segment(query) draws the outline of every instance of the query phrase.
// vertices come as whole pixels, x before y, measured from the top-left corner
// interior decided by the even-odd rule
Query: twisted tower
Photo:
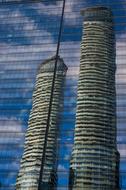
[[[30,114],[27,133],[26,133],[24,153],[21,162],[20,170],[18,176],[16,186],[16,190],[37,190],[38,188],[40,168],[41,168],[41,161],[43,152],[43,148],[48,115],[49,106],[53,76],[55,61],[55,57],[47,60],[40,66],[39,71],[37,75],[35,89],[33,95],[33,102],[32,109]],[[56,186],[57,178],[56,174],[57,142],[57,135],[58,127],[57,129],[58,114],[60,102],[60,98],[62,90],[64,80],[67,68],[62,59],[58,57],[57,69],[55,83],[54,87],[55,87],[53,95],[53,101],[52,103],[51,116],[47,144],[45,159],[43,176],[42,181],[42,190],[54,190]]]
[[[113,18],[111,10],[109,8],[101,7],[94,7],[82,11],[82,15],[84,16],[84,26],[81,46],[81,50],[80,69],[78,87],[77,111],[76,116],[76,124],[75,131],[74,144],[71,161],[70,175],[70,179],[69,184],[71,190],[115,190],[119,189],[118,178],[118,172],[119,156],[117,151],[116,140],[116,103],[115,80],[115,72],[116,68],[115,61],[115,39],[113,23]]]

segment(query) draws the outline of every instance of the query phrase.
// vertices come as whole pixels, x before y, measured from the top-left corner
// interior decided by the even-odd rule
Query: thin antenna
[[[49,106],[48,114],[47,123],[45,134],[44,142],[43,151],[41,163],[41,165],[39,179],[38,190],[45,190],[43,189],[42,188],[42,181],[44,170],[44,168],[45,158],[47,145],[48,135],[50,123],[50,119],[52,107],[53,96],[54,92],[55,82],[57,67],[58,60],[59,54],[60,44],[62,32],[63,20],[64,17],[65,3],[66,0],[63,0],[62,14],[61,17],[59,32],[58,39],[57,48],[56,52],[55,63],[53,77],[51,89],[51,93],[50,97]]]

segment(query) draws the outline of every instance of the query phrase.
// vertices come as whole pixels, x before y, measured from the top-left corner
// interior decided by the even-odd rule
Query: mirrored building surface
[[[78,84],[76,122],[74,140],[74,144],[72,154],[70,170],[74,174],[73,178],[70,177],[70,185],[71,185],[70,189],[77,190],[102,190],[119,190],[118,180],[119,172],[117,170],[118,166],[117,157],[116,129],[116,103],[115,80],[115,72],[116,68],[115,61],[115,40],[113,18],[112,13],[110,9],[105,7],[93,7],[81,11],[84,17],[83,32],[81,46],[81,52],[80,67]]]
[[[61,110],[60,108],[61,100],[61,96],[64,83],[64,79],[66,72],[67,68],[62,59],[59,56],[58,58],[56,76],[54,81],[53,80],[54,76],[55,60],[56,60],[55,56],[45,61],[40,67],[39,67],[34,91],[33,95],[32,108],[29,119],[27,132],[26,132],[24,152],[21,161],[20,170],[17,179],[16,190],[37,190],[39,182],[43,189],[48,190],[55,190],[57,186],[57,151],[58,121],[58,114]],[[52,90],[53,81],[54,85],[54,87],[52,104],[51,109],[51,114],[49,114],[50,101]],[[48,129],[48,122],[47,124],[48,116],[50,121]],[[45,141],[47,142],[45,146]],[[39,174],[42,173],[42,176]],[[42,163],[42,159],[44,160]]]
[[[16,179],[19,172],[21,158],[23,154],[25,135],[28,125],[28,121],[32,104],[32,97],[36,76],[41,63],[45,60],[54,55],[55,55],[59,29],[61,18],[61,13],[63,2],[60,0],[40,0],[35,1],[29,0],[0,0],[0,151],[0,190],[15,190]],[[76,100],[78,79],[80,60],[80,45],[82,34],[82,29],[83,17],[80,13],[80,10],[94,6],[106,6],[111,8],[114,15],[116,46],[116,63],[117,67],[116,74],[117,120],[117,137],[118,147],[120,154],[120,182],[121,190],[126,190],[126,129],[125,125],[126,121],[126,60],[126,0],[77,0],[66,0],[65,13],[60,50],[60,54],[68,68],[64,89],[64,111],[60,112],[59,132],[58,143],[59,150],[57,158],[58,160],[58,190],[68,190],[69,164],[73,143],[73,135],[75,124]]]

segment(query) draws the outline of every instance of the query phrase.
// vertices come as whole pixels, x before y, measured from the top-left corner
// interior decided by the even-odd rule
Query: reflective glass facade
[[[45,190],[55,190],[57,186],[57,148],[58,126],[58,114],[61,110],[62,106],[62,91],[64,83],[64,79],[67,69],[67,68],[63,61],[59,56],[57,64],[57,70],[55,80],[54,79],[54,70],[55,62],[56,58],[54,57],[47,60],[39,67],[34,91],[32,101],[32,108],[29,119],[28,123],[28,127],[25,138],[25,146],[23,155],[21,160],[20,169],[17,179],[16,186],[16,190],[38,190],[38,186]],[[52,94],[52,87],[54,91],[53,93],[53,97],[51,109],[51,113],[49,115],[50,105],[50,101]],[[52,86],[54,80],[54,88]]]
[[[117,156],[116,125],[116,103],[115,80],[115,72],[116,68],[115,61],[115,40],[113,18],[111,10],[105,7],[94,7],[92,8],[88,8],[81,11],[83,16],[84,16],[83,31],[81,46],[81,50],[80,67],[78,84],[77,99],[76,119],[74,140],[74,144],[73,148],[70,169],[74,175],[72,180],[70,176],[70,189],[75,190],[119,190],[118,186],[118,179],[119,171],[117,170],[118,166]]]
[[[32,95],[35,84],[35,80],[39,66],[46,59],[54,55],[56,51],[56,48],[60,23],[62,6],[62,1],[54,0],[44,0],[38,1],[27,0],[23,1],[19,0],[1,0],[0,3],[0,150],[0,190],[14,190],[15,188],[16,178],[19,171],[20,161],[23,154],[24,140],[26,130],[28,126],[28,121],[29,115],[32,105]],[[76,0],[66,0],[65,12],[63,30],[60,49],[60,54],[68,68],[64,89],[64,111],[60,113],[59,131],[58,146],[59,144],[58,161],[58,190],[64,190],[68,189],[69,168],[69,163],[73,142],[73,135],[75,124],[76,101],[79,66],[80,62],[80,46],[82,31],[83,16],[80,15],[80,10],[88,7],[100,5],[111,7],[114,14],[115,29],[116,37],[116,62],[117,66],[116,77],[117,101],[117,117],[118,147],[120,154],[120,180],[121,190],[126,190],[126,129],[125,125],[126,121],[126,53],[126,0]]]

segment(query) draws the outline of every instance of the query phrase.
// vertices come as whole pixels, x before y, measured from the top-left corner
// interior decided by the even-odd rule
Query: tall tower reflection
[[[116,102],[115,79],[115,72],[116,68],[115,61],[115,40],[112,11],[108,8],[102,7],[94,7],[82,11],[82,15],[84,16],[84,26],[81,47],[81,52],[80,69],[78,87],[77,111],[76,116],[76,125],[75,130],[74,145],[72,155],[70,173],[70,178],[69,185],[71,190],[119,190],[119,176],[118,172],[119,168],[119,156],[117,151],[116,138]]]
[[[49,106],[51,91],[53,76],[55,64],[55,57],[51,57],[53,58],[47,60],[40,66],[38,74],[37,73],[36,83],[33,95],[33,103],[32,108],[29,119],[28,129],[26,134],[25,143],[24,153],[21,162],[20,170],[18,176],[16,186],[16,190],[37,190],[38,188],[39,178],[40,174],[41,162],[43,151],[44,142],[46,130]],[[58,117],[58,113],[60,108],[61,94],[62,93],[64,80],[67,69],[66,64],[65,66],[64,62],[62,58],[58,57],[57,68],[54,89],[52,106],[50,120],[49,130],[48,134],[46,151],[45,156],[46,158],[44,163],[42,181],[42,190],[52,190],[56,188],[57,182],[57,176],[56,172],[57,168],[57,133],[58,129],[57,127]]]

